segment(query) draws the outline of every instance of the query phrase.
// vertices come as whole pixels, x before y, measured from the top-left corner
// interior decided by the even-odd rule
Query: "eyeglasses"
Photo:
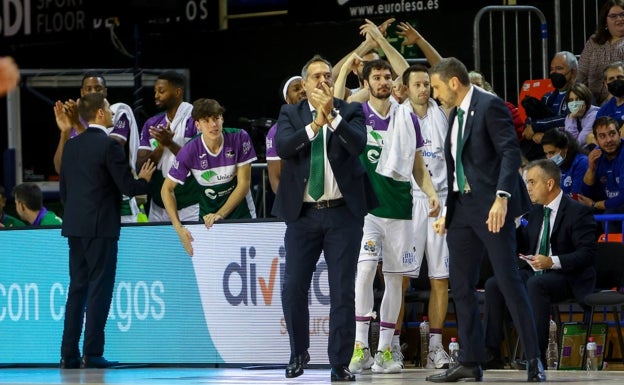
[[[614,14],[609,14],[606,16],[610,19],[615,20],[619,18],[624,18],[624,12],[620,13]]]

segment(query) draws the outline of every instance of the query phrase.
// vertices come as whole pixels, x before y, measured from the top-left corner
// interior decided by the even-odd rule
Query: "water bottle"
[[[586,348],[587,361],[586,366],[587,371],[598,371],[597,345],[593,337],[589,337],[588,342]]]
[[[429,333],[430,329],[428,320],[428,316],[423,316],[423,321],[421,322],[419,327],[420,331],[420,349],[421,367],[426,368],[429,349]]]
[[[548,370],[557,370],[558,364],[558,346],[557,323],[553,320],[551,315],[549,327],[549,336],[547,349],[546,353],[547,367]]]
[[[139,212],[137,214],[137,223],[146,223],[148,222],[148,218],[146,212],[145,214],[145,209],[143,204],[141,204],[139,208]]]
[[[450,355],[449,369],[454,367],[459,364],[458,363],[459,348],[459,344],[456,337],[452,337],[450,342],[449,345],[449,357]]]

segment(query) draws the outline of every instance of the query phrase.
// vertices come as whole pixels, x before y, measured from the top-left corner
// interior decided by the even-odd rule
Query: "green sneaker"
[[[349,370],[353,373],[360,374],[364,370],[370,369],[374,361],[371,355],[368,347],[365,347],[363,343],[356,341],[353,354],[351,361],[349,365]]]

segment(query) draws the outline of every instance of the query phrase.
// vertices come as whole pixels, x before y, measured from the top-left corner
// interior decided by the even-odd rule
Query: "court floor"
[[[252,370],[239,368],[153,367],[114,369],[63,370],[47,367],[29,367],[27,368],[8,368],[0,369],[0,384],[27,384],[31,385],[60,384],[72,385],[83,384],[138,385],[192,385],[196,384],[229,385],[295,384],[303,385],[310,384],[330,384],[329,369],[306,369],[303,375],[294,379],[285,379],[283,369],[270,369]],[[596,372],[572,371],[547,371],[548,383],[580,384],[624,384],[624,371],[614,370]],[[436,370],[416,369],[407,369],[401,374],[367,374],[357,375],[354,384],[366,384],[389,385],[407,384],[414,385],[431,383],[426,381],[424,377],[437,372]],[[489,370],[484,373],[483,382],[501,384],[526,382],[526,372],[517,370]]]

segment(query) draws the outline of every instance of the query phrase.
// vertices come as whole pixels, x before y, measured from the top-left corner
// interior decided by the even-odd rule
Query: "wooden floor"
[[[285,379],[283,369],[269,369],[253,370],[238,368],[154,367],[114,369],[61,370],[56,368],[42,367],[32,367],[30,368],[8,368],[0,369],[0,384],[27,384],[31,385],[62,384],[72,385],[83,384],[138,385],[146,384],[153,385],[225,385],[300,384],[330,384],[329,369],[306,369],[302,376],[294,379]],[[547,371],[548,383],[580,384],[624,384],[624,371],[612,369],[593,373],[581,371]],[[436,373],[436,370],[417,369],[407,369],[401,374],[367,374],[357,375],[355,384],[366,384],[389,385],[408,384],[412,385],[431,384],[425,380],[426,376]],[[483,383],[526,383],[526,372],[517,370],[490,370],[484,372]]]

